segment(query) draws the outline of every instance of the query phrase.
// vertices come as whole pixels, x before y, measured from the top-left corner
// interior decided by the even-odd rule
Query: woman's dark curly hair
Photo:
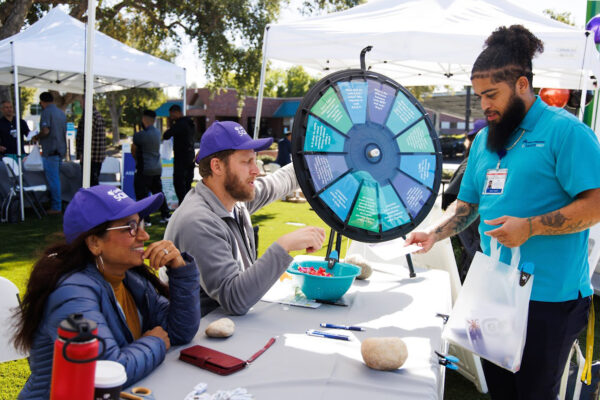
[[[88,236],[94,235],[102,237],[107,233],[106,229],[110,226],[110,220],[82,234],[69,244],[62,240],[56,242],[45,249],[33,267],[21,305],[13,312],[13,317],[16,321],[15,334],[13,339],[16,348],[26,352],[30,350],[33,344],[34,336],[43,317],[46,302],[51,293],[55,290],[61,278],[83,270],[90,263],[95,263],[95,258],[89,250],[85,241]],[[158,292],[165,297],[169,298],[169,290],[148,267],[143,264],[130,269],[151,282]]]
[[[507,28],[503,26],[495,30],[486,40],[483,51],[480,54],[473,65],[471,79],[478,78],[485,78],[490,77],[493,82],[507,82],[511,84],[515,84],[518,78],[523,76],[527,77],[531,89],[533,76],[532,69],[532,60],[535,55],[544,51],[544,46],[542,41],[521,25],[513,25]]]

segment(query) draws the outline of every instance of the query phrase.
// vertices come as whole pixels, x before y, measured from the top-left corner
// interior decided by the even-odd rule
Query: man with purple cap
[[[239,123],[228,121],[215,121],[202,136],[199,153],[196,158],[202,180],[186,195],[185,200],[172,215],[165,233],[165,238],[172,241],[180,249],[195,257],[200,273],[200,296],[203,315],[220,306],[228,313],[235,315],[243,315],[263,296],[282,274],[293,259],[288,252],[305,249],[310,252],[320,249],[325,237],[324,229],[314,227],[305,227],[282,236],[270,246],[260,258],[256,258],[256,245],[250,220],[250,215],[266,205],[281,198],[298,187],[292,163],[265,177],[258,177],[259,171],[256,162],[256,152],[268,148],[272,142],[272,138],[253,140]]]

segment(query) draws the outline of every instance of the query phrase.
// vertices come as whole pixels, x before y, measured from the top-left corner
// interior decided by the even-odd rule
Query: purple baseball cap
[[[487,124],[486,121],[482,119],[479,119],[474,122],[473,128],[469,133],[468,131],[467,136],[471,136],[476,134],[483,128],[488,125]]]
[[[205,131],[201,138],[200,149],[195,159],[197,163],[204,158],[220,151],[227,150],[253,150],[258,151],[266,149],[272,144],[274,138],[268,138],[253,140],[241,125],[232,121],[214,121],[212,125]]]
[[[165,196],[160,192],[136,202],[125,193],[116,187],[108,185],[98,185],[92,187],[79,189],[65,210],[63,221],[63,230],[67,243],[71,243],[81,234],[105,222],[116,220],[138,213],[142,219],[160,208]]]

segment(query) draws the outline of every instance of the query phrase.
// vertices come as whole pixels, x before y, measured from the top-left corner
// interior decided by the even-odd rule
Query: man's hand
[[[521,218],[509,216],[503,216],[495,219],[483,221],[489,225],[500,225],[498,228],[485,232],[486,235],[496,238],[498,242],[507,247],[511,248],[520,246],[528,240],[530,236],[530,224],[526,218]]]
[[[307,226],[285,235],[279,238],[276,242],[284,248],[288,252],[298,250],[305,250],[309,253],[317,251],[321,248],[325,238],[325,233],[324,229],[317,227]]]
[[[405,242],[405,246],[413,244],[419,245],[423,248],[415,253],[422,254],[428,252],[432,248],[436,241],[435,234],[432,232],[411,232],[408,236]]]
[[[0,151],[1,153],[5,152],[7,148],[3,146],[0,145]]]
[[[147,331],[142,335],[145,336],[154,336],[159,338],[163,340],[165,344],[167,350],[171,347],[170,342],[170,340],[167,332],[160,326],[157,326],[152,329]]]

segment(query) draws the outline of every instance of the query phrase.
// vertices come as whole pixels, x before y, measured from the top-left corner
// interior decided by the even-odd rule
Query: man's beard
[[[253,187],[248,190],[239,177],[230,171],[229,166],[226,166],[226,176],[224,186],[225,189],[230,196],[237,201],[250,201],[254,199],[255,193]]]
[[[513,94],[508,106],[498,122],[492,121],[488,121],[488,129],[487,146],[489,150],[496,152],[506,148],[509,141],[513,133],[525,117],[526,113],[526,109],[524,101],[519,97]]]

